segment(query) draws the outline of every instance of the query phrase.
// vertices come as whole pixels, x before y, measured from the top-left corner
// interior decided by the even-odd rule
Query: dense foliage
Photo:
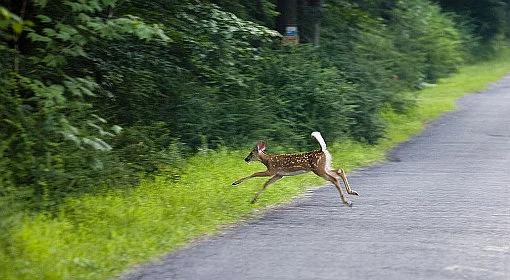
[[[299,150],[311,145],[308,135],[311,130],[321,130],[328,141],[347,138],[374,144],[383,136],[385,125],[379,115],[380,109],[389,106],[400,112],[413,105],[414,97],[407,92],[450,74],[469,57],[476,56],[476,47],[504,38],[508,33],[508,5],[495,1],[477,1],[490,3],[487,9],[496,11],[494,19],[474,3],[460,7],[449,1],[438,1],[451,12],[445,13],[438,5],[426,0],[396,1],[364,1],[330,0],[318,11],[301,10],[298,20],[305,31],[308,22],[321,22],[321,45],[284,45],[274,27],[278,14],[276,1],[219,0],[211,1],[66,0],[0,1],[0,156],[0,207],[23,201],[33,209],[51,208],[66,196],[97,190],[97,186],[106,185],[110,188],[132,185],[144,173],[156,171],[169,172],[169,177],[178,180],[178,166],[184,155],[221,146],[244,147],[259,139],[270,140],[273,146],[284,145]]]
[[[497,40],[509,35],[510,29],[510,4],[508,1],[494,0],[485,0],[481,1],[477,0],[467,0],[463,1],[449,0],[436,0],[433,2],[438,2],[445,10],[454,12],[472,22],[473,26],[473,32],[485,42],[489,42],[493,40]]]

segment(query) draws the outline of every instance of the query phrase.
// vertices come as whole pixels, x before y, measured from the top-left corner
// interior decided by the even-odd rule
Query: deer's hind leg
[[[338,177],[333,175],[328,172],[324,173],[325,174],[320,174],[314,171],[315,174],[333,183],[339,192],[340,196],[341,199],[344,204],[350,207],[352,206],[352,202],[348,201],[345,197],[343,193],[342,189],[338,180],[337,178]]]
[[[356,191],[352,190],[350,186],[345,173],[343,169],[342,170],[341,168],[335,171],[334,171],[342,180],[343,181],[346,188],[348,194],[354,195],[358,196],[359,195]]]

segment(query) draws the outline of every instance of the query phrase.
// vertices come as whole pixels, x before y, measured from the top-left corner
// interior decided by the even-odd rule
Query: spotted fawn
[[[271,177],[256,194],[250,203],[255,203],[259,195],[271,184],[279,180],[285,176],[292,176],[312,171],[316,175],[323,178],[328,181],[332,182],[339,191],[342,202],[349,207],[353,204],[346,199],[344,195],[338,179],[339,176],[344,183],[348,194],[355,195],[359,194],[350,188],[347,178],[343,169],[332,169],[331,164],[332,157],[327,149],[325,141],[319,132],[313,132],[311,135],[317,140],[320,145],[321,149],[309,152],[297,154],[265,154],[266,144],[260,140],[245,159],[246,162],[261,161],[268,169],[262,172],[257,172],[251,175],[235,181],[232,185],[237,185],[247,179],[255,177]]]

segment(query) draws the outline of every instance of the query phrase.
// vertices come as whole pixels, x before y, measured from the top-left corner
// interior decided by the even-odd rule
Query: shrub
[[[464,55],[462,48],[461,36],[449,14],[442,13],[440,7],[427,1],[421,0],[413,0],[411,1],[397,1],[396,7],[393,11],[389,24],[394,36],[395,45],[401,54],[403,62],[399,68],[399,76],[410,80],[418,84],[422,82],[435,82],[439,77],[443,77],[453,72],[462,64]]]

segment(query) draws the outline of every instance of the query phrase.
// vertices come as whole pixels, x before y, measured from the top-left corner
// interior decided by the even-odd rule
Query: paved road
[[[510,279],[510,75],[486,91],[468,96],[459,101],[460,110],[446,115],[430,125],[423,134],[400,146],[391,153],[391,161],[351,174],[350,184],[362,195],[358,198],[353,197],[354,208],[341,206],[336,189],[331,186],[318,189],[289,205],[213,238],[167,256],[160,262],[148,265],[128,275],[125,279],[290,279],[492,279]]]

